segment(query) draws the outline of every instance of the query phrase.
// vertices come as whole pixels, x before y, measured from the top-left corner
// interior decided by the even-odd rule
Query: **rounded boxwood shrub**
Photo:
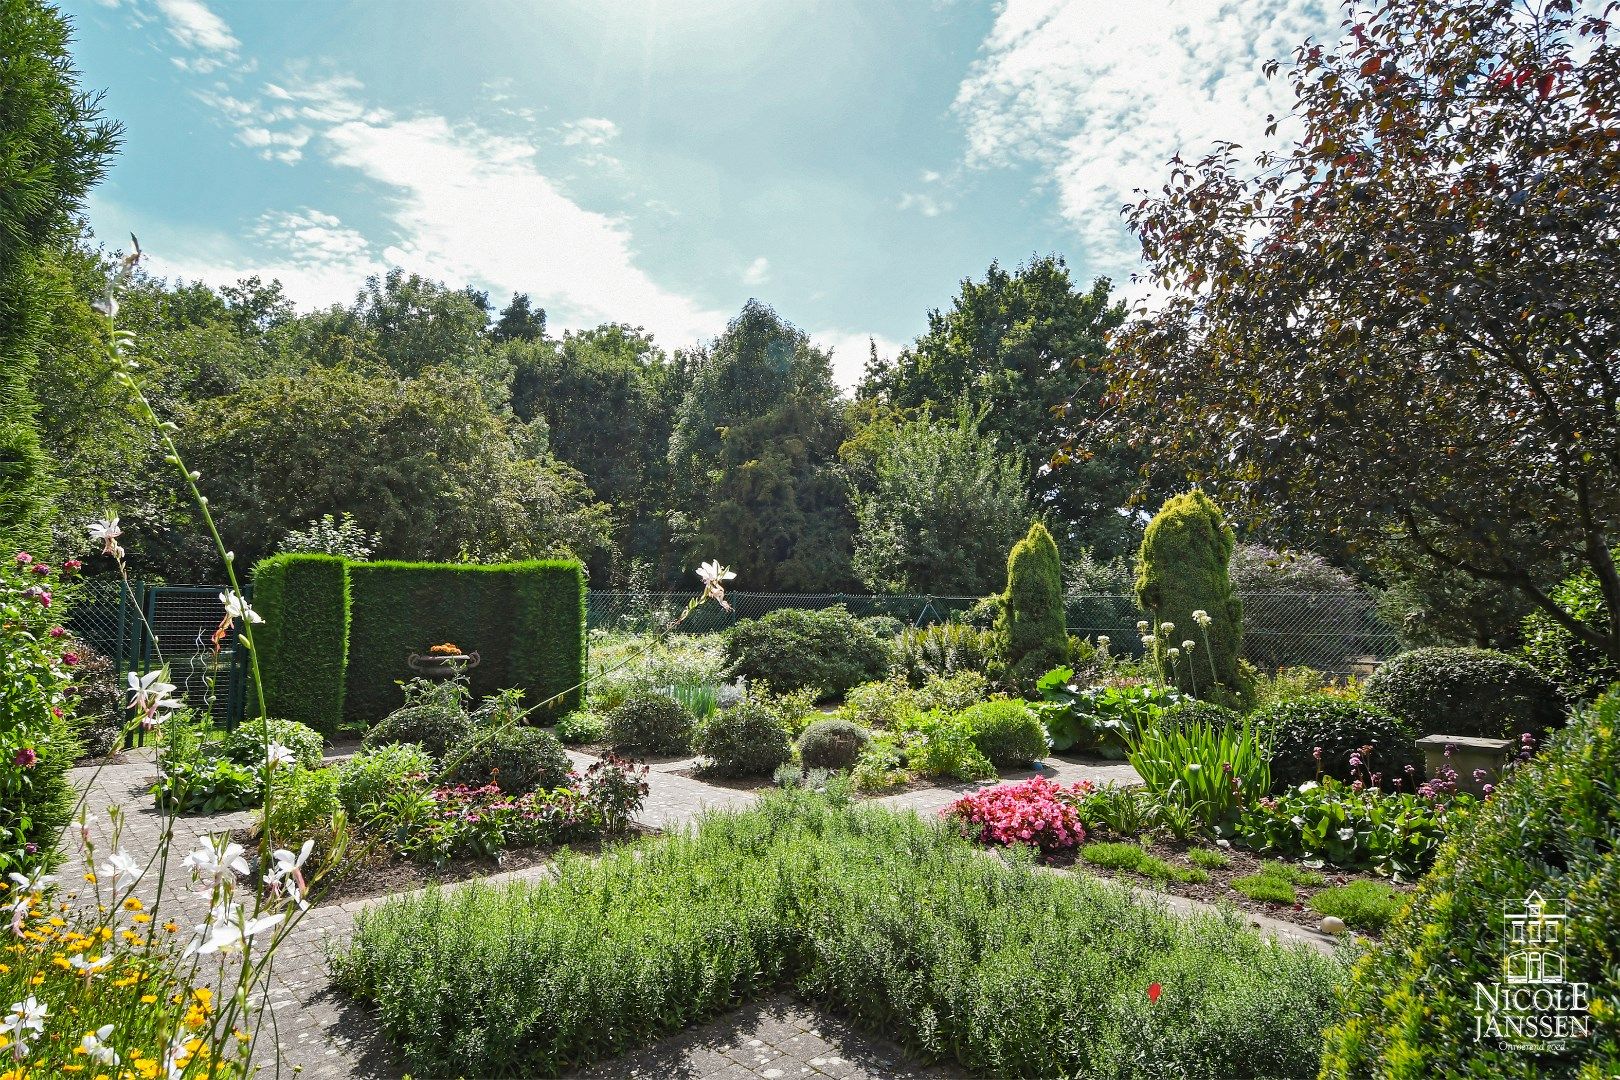
[[[1415,786],[1404,771],[1409,764],[1418,770],[1423,766],[1415,747],[1415,734],[1408,725],[1378,708],[1321,693],[1265,706],[1251,715],[1270,747],[1273,790],[1280,791],[1318,778],[1318,762],[1314,752],[1320,747],[1320,774],[1347,782],[1378,774],[1383,788],[1393,788],[1395,779],[1402,779],[1402,787],[1410,792]],[[1373,751],[1361,755],[1364,769],[1353,769],[1349,759],[1370,744]]]
[[[1523,732],[1539,732],[1562,725],[1566,713],[1554,684],[1527,662],[1519,658],[1492,650],[1472,647],[1435,647],[1412,650],[1388,660],[1364,685],[1363,700],[1406,722],[1420,737],[1434,733],[1470,737],[1507,738]]]
[[[514,726],[492,730],[479,730],[461,744],[452,746],[446,755],[447,762],[453,762],[447,777],[453,783],[476,787],[494,783],[507,795],[520,795],[540,789],[551,789],[566,785],[573,764],[558,739],[550,732],[536,727]]]
[[[371,729],[362,740],[363,747],[370,749],[394,743],[414,743],[436,758],[443,758],[448,748],[465,740],[473,728],[468,715],[459,707],[440,702],[427,701],[416,704],[409,704],[390,714]]]
[[[1614,894],[1620,887],[1620,755],[1620,695],[1610,693],[1579,715],[1537,757],[1511,771],[1493,795],[1456,826],[1433,866],[1376,948],[1353,967],[1336,1024],[1325,1035],[1322,1077],[1408,1076],[1611,1076],[1620,1070],[1620,1015],[1612,1005],[1620,999],[1620,920],[1614,919]],[[1513,1048],[1512,1039],[1477,1038],[1477,986],[1498,987],[1506,975],[1505,909],[1536,893],[1562,908],[1564,984],[1588,983],[1590,1037],[1570,1038],[1562,1051],[1542,1053]]]
[[[681,754],[689,751],[694,725],[693,716],[670,695],[661,692],[641,690],[633,692],[607,713],[605,721],[607,739],[616,751],[648,754]]]
[[[798,748],[802,764],[809,768],[840,769],[852,767],[871,739],[870,731],[850,721],[831,719],[811,723],[799,737]]]
[[[744,621],[727,632],[726,655],[731,671],[753,683],[765,682],[774,691],[780,693],[809,688],[815,691],[819,701],[839,696],[855,685],[884,677],[890,663],[890,643],[840,605],[818,610],[781,609],[754,620]]]
[[[1022,700],[1001,698],[978,703],[959,714],[959,719],[968,726],[974,746],[996,767],[1011,767],[1026,766],[1045,757],[1049,747],[1045,726],[1039,718]]]
[[[269,742],[284,746],[293,752],[297,764],[309,769],[319,768],[323,760],[324,738],[316,730],[300,722],[272,717],[268,720]],[[237,764],[252,768],[262,766],[266,759],[265,721],[248,716],[222,741],[221,754]]]
[[[350,817],[359,817],[367,806],[382,805],[392,793],[408,787],[410,777],[421,777],[423,783],[435,767],[435,762],[421,746],[409,743],[383,745],[362,751],[338,768],[338,798]]]
[[[788,734],[773,710],[758,701],[746,700],[732,708],[715,712],[698,726],[693,741],[693,750],[709,760],[704,771],[720,777],[770,777],[777,768],[791,760],[792,748]]]
[[[1167,730],[1177,730],[1199,724],[1217,728],[1241,724],[1242,716],[1234,710],[1211,702],[1189,698],[1183,698],[1165,709],[1161,714],[1158,722]]]

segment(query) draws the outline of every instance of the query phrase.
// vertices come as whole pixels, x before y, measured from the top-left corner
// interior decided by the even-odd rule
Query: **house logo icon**
[[[1568,918],[1566,901],[1547,901],[1537,892],[1532,892],[1521,901],[1510,901],[1505,905],[1506,979],[1507,984],[1562,984],[1565,980],[1564,938]]]

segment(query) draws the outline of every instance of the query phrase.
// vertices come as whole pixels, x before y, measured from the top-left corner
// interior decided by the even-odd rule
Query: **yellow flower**
[[[143,913],[132,916],[132,922],[139,924],[145,924],[151,922],[151,916],[148,914]]]
[[[134,911],[139,911],[143,910],[143,905],[141,901],[138,897],[131,895],[122,903],[125,910]]]
[[[171,934],[175,933],[179,929],[178,924],[172,921],[167,921],[163,924],[163,929]]]
[[[141,995],[140,1002],[142,1004],[155,1004],[158,999],[156,995],[150,994]]]
[[[92,871],[83,875],[83,879],[88,883],[95,884],[97,880],[96,876]]]

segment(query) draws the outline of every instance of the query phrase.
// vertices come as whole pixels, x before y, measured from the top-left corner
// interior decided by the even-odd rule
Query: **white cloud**
[[[607,118],[583,118],[562,124],[562,141],[564,145],[577,146],[600,147],[617,138],[620,132],[617,124]]]
[[[168,31],[173,38],[185,47],[207,53],[216,53],[227,59],[235,56],[240,47],[240,42],[232,33],[226,23],[200,0],[152,0],[165,20]]]
[[[1262,143],[1266,114],[1285,111],[1291,99],[1285,78],[1265,79],[1260,66],[1270,58],[1288,59],[1300,41],[1337,34],[1339,5],[1326,0],[1166,0],[1162,3],[1101,5],[1085,0],[1007,0],[959,92],[954,107],[967,126],[969,166],[1034,163],[1055,188],[1060,212],[1083,239],[1097,271],[1127,272],[1137,265],[1138,249],[1118,213],[1137,187],[1156,190],[1166,178],[1165,162],[1175,153],[1199,157],[1217,139],[1229,138],[1257,151]]]
[[[770,273],[769,261],[766,257],[761,256],[754,259],[745,269],[742,275],[742,282],[747,285],[756,285],[764,283],[769,279]]]
[[[890,360],[903,348],[902,344],[881,335],[834,330],[810,331],[811,341],[820,348],[832,350],[832,361],[834,377],[839,386],[848,389],[857,384],[869,359],[871,346],[875,343],[880,356]]]
[[[930,194],[905,192],[896,205],[898,209],[904,211],[914,209],[926,217],[935,217],[951,208],[951,203],[938,199]]]

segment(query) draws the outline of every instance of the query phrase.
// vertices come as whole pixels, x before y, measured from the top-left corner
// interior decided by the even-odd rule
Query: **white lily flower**
[[[283,744],[275,743],[269,743],[266,749],[266,757],[267,765],[271,767],[282,765],[290,765],[296,763],[296,756],[293,750]]]
[[[121,1057],[107,1044],[114,1030],[114,1025],[107,1023],[92,1033],[84,1034],[79,1050],[97,1064],[116,1066],[121,1063]]]
[[[144,869],[121,847],[103,863],[103,872],[112,879],[114,890],[120,889],[120,882],[126,882],[131,887],[139,881],[144,874]]]
[[[12,1004],[6,1017],[0,1021],[0,1034],[6,1035],[14,1044],[14,1055],[20,1058],[28,1053],[27,1040],[42,1032],[50,1009],[31,995],[23,1000]]]
[[[239,904],[216,905],[211,913],[209,921],[197,928],[204,936],[200,942],[194,942],[186,951],[186,955],[238,951],[248,947],[252,938],[280,923],[286,917],[283,912],[246,920]]]
[[[141,675],[135,672],[128,673],[128,683],[132,709],[141,714],[143,726],[149,729],[158,726],[166,720],[169,714],[183,706],[183,702],[171,696],[177,686],[166,681],[167,668],[161,668]]]
[[[263,623],[263,618],[254,611],[239,593],[232,591],[218,593],[219,599],[225,609],[227,622],[233,623],[238,619],[243,619],[249,623],[254,624]]]
[[[22,892],[41,892],[47,887],[56,881],[56,876],[44,873],[42,869],[36,868],[30,875],[26,876],[16,872],[12,872],[7,876]]]
[[[117,515],[94,522],[87,528],[91,540],[102,544],[102,553],[122,558],[124,549],[117,542],[122,533]]]
[[[187,854],[183,860],[183,865],[190,867],[195,880],[206,878],[212,883],[216,883],[234,873],[245,876],[250,872],[250,867],[244,856],[244,850],[241,844],[230,842],[227,833],[199,837],[197,848]]]
[[[272,868],[265,876],[264,880],[271,890],[278,893],[283,887],[301,909],[307,909],[309,905],[306,899],[307,885],[300,869],[313,851],[314,839],[307,839],[296,856],[290,850],[278,849],[272,855]]]
[[[696,572],[703,586],[703,595],[705,599],[713,599],[725,610],[729,612],[732,608],[725,598],[724,582],[734,580],[736,576],[734,572],[723,566],[716,560],[711,560],[700,565]]]

